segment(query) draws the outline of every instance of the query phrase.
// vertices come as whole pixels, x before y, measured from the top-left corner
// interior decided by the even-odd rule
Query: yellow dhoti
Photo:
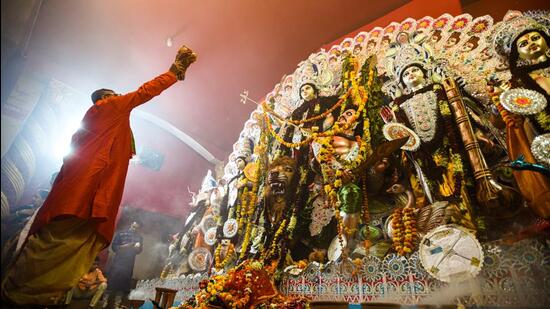
[[[82,275],[88,271],[97,255],[107,244],[103,237],[97,234],[94,223],[73,217],[69,217],[52,221],[45,225],[34,235],[30,236],[22,251],[8,271],[2,283],[2,298],[19,305],[28,304],[35,304],[48,305],[59,304],[63,301],[65,294],[77,284]]]

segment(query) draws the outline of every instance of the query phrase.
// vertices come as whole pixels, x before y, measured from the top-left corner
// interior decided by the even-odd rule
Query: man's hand
[[[187,64],[187,66],[196,61],[197,57],[196,52],[195,54],[192,50],[185,46],[181,46],[176,56],[175,62],[180,62],[184,64]]]
[[[185,74],[187,69],[192,63],[196,61],[197,55],[192,50],[185,46],[182,46],[178,51],[174,62],[170,68],[170,71],[174,73],[179,81],[185,79]]]

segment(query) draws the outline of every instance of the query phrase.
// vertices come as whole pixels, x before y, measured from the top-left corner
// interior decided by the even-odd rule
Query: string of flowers
[[[363,242],[366,252],[368,253],[370,248],[372,244],[369,238],[370,238],[370,228],[369,230],[370,217],[368,200],[367,191],[367,184],[366,179],[363,179],[362,185],[363,195],[362,219],[366,229],[365,238]]]
[[[343,219],[340,214],[340,202],[338,199],[337,191],[342,187],[343,183],[344,170],[353,171],[361,165],[372,152],[370,145],[370,124],[366,112],[366,103],[368,100],[368,94],[363,86],[358,86],[355,72],[349,72],[349,80],[346,80],[345,85],[347,88],[349,82],[351,86],[348,91],[351,91],[351,94],[354,99],[354,104],[358,106],[356,115],[363,115],[363,138],[356,140],[359,146],[358,156],[349,162],[342,162],[338,159],[342,166],[333,173],[333,165],[329,163],[337,158],[334,153],[334,149],[331,142],[333,138],[317,138],[317,141],[321,146],[319,153],[319,159],[324,182],[324,188],[328,203],[334,208],[334,215],[337,221],[337,227],[339,242],[343,248],[343,234],[351,235],[354,232],[343,224]],[[351,120],[340,128],[340,124],[336,122],[333,127],[334,131],[339,133],[349,129],[356,119]],[[371,88],[375,70],[371,67],[368,78],[367,85],[367,89]],[[354,64],[354,71],[358,67]],[[367,208],[364,212],[369,213]]]
[[[411,207],[401,207],[394,210],[391,224],[393,229],[392,234],[393,246],[397,253],[401,255],[405,255],[412,252],[414,247],[417,236],[416,221],[414,213],[414,209]]]
[[[246,228],[244,233],[244,237],[239,258],[242,259],[245,257],[247,250],[249,246],[253,224],[252,219],[252,214],[254,214],[256,203],[256,193],[259,185],[255,182],[252,192],[249,193],[249,198],[248,207],[247,211],[243,215],[246,221]]]
[[[316,139],[322,137],[329,137],[337,135],[347,130],[351,127],[353,123],[348,123],[343,126],[340,126],[335,123],[332,128],[323,132],[314,132],[308,137],[304,140],[296,143],[292,143],[288,142],[273,129],[273,125],[269,117],[268,111],[266,107],[267,106],[265,103],[261,105],[263,110],[264,119],[267,125],[267,128],[269,132],[279,143],[284,145],[289,148],[295,148],[303,146],[310,143]],[[366,101],[366,95],[363,87],[358,87],[359,88],[355,93],[357,105],[359,105],[358,113],[363,112],[364,104],[359,103]],[[350,93],[353,93],[351,88],[340,100],[345,100]]]
[[[220,258],[221,250],[221,242],[217,247],[215,253],[215,269],[218,271],[224,268],[230,260],[235,251],[235,248],[232,242],[229,244],[227,252],[223,260],[220,261],[221,257]]]
[[[253,225],[253,215],[256,209],[257,199],[257,194],[259,186],[259,179],[254,182],[252,190],[248,194],[248,198],[245,198],[246,207],[241,208],[241,222],[239,226],[246,224],[246,228],[244,232],[244,236],[239,257],[242,260],[245,256],[250,243],[251,234]],[[262,160],[258,160],[256,175],[259,175],[263,165]],[[263,151],[263,148],[257,146],[254,150],[259,152]]]
[[[262,107],[278,119],[284,122],[289,123],[296,125],[304,124],[326,118],[330,114],[337,108],[341,106],[345,102],[349,95],[349,92],[346,92],[336,103],[323,113],[316,115],[312,117],[299,120],[289,119],[285,119],[281,116],[276,113],[272,108],[267,105],[265,101],[262,103]]]
[[[242,204],[242,196],[244,191],[247,187],[245,185],[245,188],[239,188],[237,196],[237,201],[234,214],[237,222],[237,224],[240,220],[240,212]]]
[[[279,253],[278,247],[280,250],[279,239],[286,228],[287,220],[285,218],[279,226],[276,232],[273,237],[273,239],[269,247],[263,252],[261,260],[265,260],[275,256],[278,251]]]
[[[257,160],[255,175],[258,175],[257,179],[253,184],[252,190],[248,194],[249,197],[246,209],[241,210],[242,219],[243,225],[246,221],[246,227],[239,257],[240,260],[244,259],[248,250],[253,227],[254,223],[253,220],[256,208],[258,197],[258,191],[261,179],[260,174],[261,172],[267,164],[265,155],[268,147],[268,137],[266,133],[265,123],[261,121],[262,117],[258,117],[258,121],[260,122],[261,132],[258,144],[254,147],[254,151],[258,159]]]
[[[238,226],[238,230],[239,234],[241,234],[243,229],[244,224],[245,216],[248,210],[248,202],[250,199],[249,193],[248,191],[248,187],[245,187],[242,192],[240,196],[240,200],[238,204],[237,215]]]
[[[369,225],[370,221],[370,216],[368,199],[367,190],[367,184],[366,177],[363,177],[362,181],[363,197],[362,217],[365,227],[366,231],[365,235],[364,246],[367,253],[371,246]],[[367,155],[369,155],[372,153],[372,149],[370,147],[371,142],[370,129],[370,122],[367,113],[366,108],[363,112],[363,136],[364,140],[362,144],[366,145],[360,148],[359,156],[358,160],[364,161]],[[370,69],[369,74],[369,81],[371,81],[374,71]]]

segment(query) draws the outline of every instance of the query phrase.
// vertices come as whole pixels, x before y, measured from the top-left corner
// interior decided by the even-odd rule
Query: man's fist
[[[191,49],[184,45],[185,46],[180,47],[176,56],[175,62],[187,63],[190,64],[196,61],[197,57],[196,53],[194,53]]]
[[[174,73],[178,80],[184,80],[186,71],[190,64],[196,61],[197,56],[192,50],[185,46],[182,46],[178,51],[174,62],[170,68],[170,71]]]

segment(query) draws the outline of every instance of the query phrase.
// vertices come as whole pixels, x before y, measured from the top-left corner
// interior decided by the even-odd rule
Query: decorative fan
[[[211,228],[214,227],[216,227],[216,221],[213,215],[205,215],[201,221],[200,226],[202,232],[205,233]]]
[[[228,238],[232,238],[233,237],[237,234],[238,228],[238,224],[236,220],[231,218],[232,219],[228,219],[224,224],[223,229],[224,237]]]
[[[212,246],[216,243],[216,235],[217,227],[212,227],[211,229],[210,227],[204,235],[204,240],[207,245]]]
[[[189,266],[195,271],[198,272],[205,271],[209,262],[212,260],[209,250],[203,247],[199,247],[199,248],[194,249],[189,256],[188,259]]]
[[[400,139],[405,137],[409,137],[407,143],[400,148],[408,151],[415,151],[419,148],[420,144],[420,138],[416,134],[416,133],[402,124],[395,122],[391,122],[383,125],[383,133],[385,138],[390,141],[393,140]]]

